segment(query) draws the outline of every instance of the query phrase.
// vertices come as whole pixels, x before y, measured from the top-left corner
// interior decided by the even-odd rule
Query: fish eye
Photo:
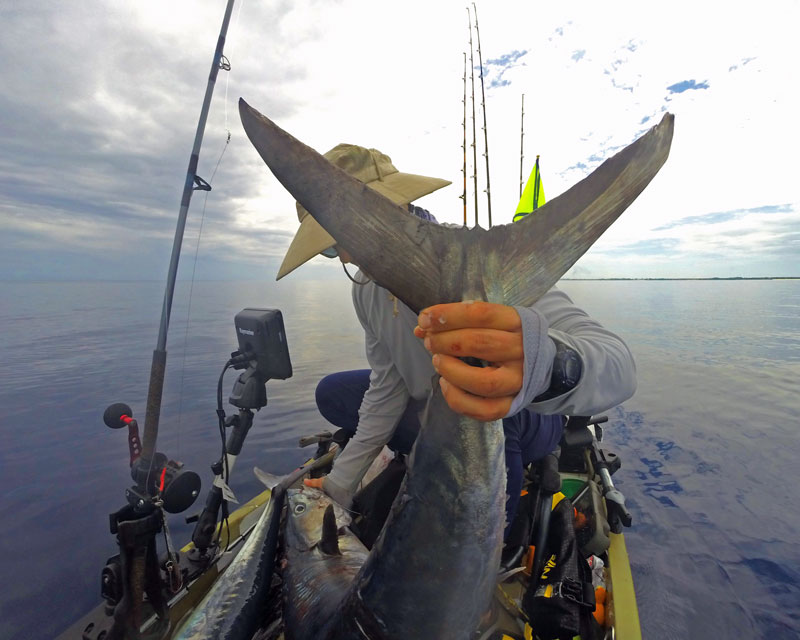
[[[298,515],[303,513],[306,509],[306,508],[305,504],[299,503],[295,505],[294,509],[294,513]]]

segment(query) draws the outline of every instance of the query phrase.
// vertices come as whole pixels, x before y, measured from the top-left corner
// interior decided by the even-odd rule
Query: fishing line
[[[199,228],[190,286],[183,354],[179,397],[178,420],[176,439],[177,439],[177,455],[180,456],[180,438],[182,411],[182,402],[184,386],[186,352],[188,343],[189,323],[194,282],[205,213],[208,195],[206,190]],[[224,128],[227,134],[226,140],[211,177],[208,182],[212,183],[231,138],[231,132],[228,125],[228,92],[231,67],[227,57],[223,56],[220,62],[224,69],[229,72],[226,76],[224,106]],[[233,31],[236,32],[244,3],[242,0],[239,4],[234,23]],[[234,39],[229,50],[232,54],[236,40]]]
[[[226,78],[224,104],[224,126],[230,137],[230,131],[228,125],[228,91],[230,78],[231,74],[229,72]],[[244,3],[242,0],[239,5],[234,23],[234,27],[233,31],[235,32],[238,27],[239,20]],[[233,44],[230,49],[231,53],[231,58],[234,48]],[[228,71],[230,71],[230,64],[228,67]]]
[[[176,433],[177,447],[177,456],[180,457],[180,440],[182,421],[182,404],[184,388],[185,374],[185,363],[188,346],[189,327],[193,295],[193,289],[195,278],[200,246],[209,191],[205,191],[205,195],[200,220],[190,282],[190,288],[188,296],[187,310],[181,367],[181,373],[178,402],[179,401]],[[226,140],[208,183],[212,183],[231,139],[231,134],[228,130]]]

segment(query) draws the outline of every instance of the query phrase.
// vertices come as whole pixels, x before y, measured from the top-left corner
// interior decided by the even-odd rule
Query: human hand
[[[423,309],[418,316],[418,325],[414,330],[415,336],[424,340],[425,346],[433,355],[433,366],[441,377],[439,383],[447,403],[455,412],[484,421],[496,420],[507,414],[515,397],[522,387],[523,379],[524,353],[521,320],[516,310],[509,306],[477,301],[479,302],[440,304]],[[485,367],[474,367],[462,361],[466,357],[473,357],[489,362]]]
[[[327,476],[316,478],[305,478],[303,482],[305,486],[322,490],[329,497],[345,509],[349,509],[351,507],[353,495],[348,490],[339,488],[335,482],[326,482]]]
[[[323,490],[324,477],[320,477],[318,478],[305,478],[303,482],[305,486],[306,486]]]

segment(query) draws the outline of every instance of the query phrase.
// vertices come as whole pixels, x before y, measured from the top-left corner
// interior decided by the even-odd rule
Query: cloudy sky
[[[510,222],[519,195],[521,100],[525,94],[524,171],[539,153],[546,196],[557,196],[658,121],[666,110],[677,115],[671,158],[650,186],[569,274],[584,277],[673,277],[800,276],[800,188],[795,161],[800,145],[798,77],[800,6],[799,2],[633,2],[515,2],[494,0],[477,4],[484,68],[494,224]],[[131,0],[40,2],[0,3],[3,32],[0,47],[0,279],[164,279],[186,170],[225,1]],[[243,133],[235,104],[240,96],[301,140],[323,152],[341,141],[375,147],[390,155],[399,170],[450,178],[454,184],[420,201],[443,221],[461,223],[464,52],[469,53],[468,14],[465,2],[345,0],[241,1],[235,5],[225,51],[233,70],[219,74],[197,173],[214,185],[210,193],[195,192],[187,225],[181,274],[188,278],[195,261],[198,279],[272,279],[297,225],[292,200],[269,173]],[[289,278],[340,276],[335,266],[319,257]],[[482,136],[479,128],[480,224],[487,227]],[[476,83],[478,125],[483,124],[479,87]]]

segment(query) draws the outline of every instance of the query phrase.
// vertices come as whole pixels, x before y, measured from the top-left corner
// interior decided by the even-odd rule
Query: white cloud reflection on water
[[[612,413],[606,439],[624,460],[615,480],[627,496],[635,521],[628,536],[645,637],[771,637],[795,637],[800,586],[797,526],[800,501],[794,488],[800,417],[797,386],[800,375],[800,335],[796,311],[800,306],[800,281],[638,282],[562,282],[562,287],[581,307],[625,338],[636,356],[640,386],[634,398]],[[2,512],[13,514],[4,537],[0,581],[15,585],[0,600],[0,636],[11,637],[34,624],[49,638],[96,602],[99,569],[115,547],[106,525],[108,513],[122,505],[124,488],[130,484],[125,437],[102,426],[101,413],[110,402],[126,401],[143,417],[151,355],[156,339],[163,283],[0,283],[0,352],[0,407],[4,444],[0,451],[0,479],[8,489],[0,499]],[[328,372],[365,366],[362,332],[352,308],[348,281],[333,281],[264,283],[195,283],[186,348],[187,283],[180,283],[174,303],[159,450],[181,459],[210,483],[209,465],[219,454],[214,395],[221,366],[236,345],[232,316],[246,306],[282,308],[295,374],[290,380],[268,383],[269,405],[258,413],[231,485],[242,499],[260,488],[249,470],[256,465],[281,474],[307,455],[296,447],[297,437],[328,427],[312,403],[315,384]],[[56,603],[46,630],[30,605],[36,600]],[[179,541],[188,537],[189,529],[178,516],[171,525]],[[226,399],[235,377],[229,372],[222,387]],[[56,550],[57,539],[70,550],[66,555]],[[15,580],[23,571],[31,580]]]
[[[562,287],[584,308],[626,339],[637,361],[639,385],[636,395],[620,409],[610,412],[612,420],[606,432],[609,446],[621,453],[623,468],[614,480],[627,497],[635,525],[626,536],[632,560],[644,637],[668,638],[742,637],[753,638],[795,638],[798,630],[800,583],[798,540],[797,452],[800,448],[800,315],[800,281],[777,281],[563,282]]]

